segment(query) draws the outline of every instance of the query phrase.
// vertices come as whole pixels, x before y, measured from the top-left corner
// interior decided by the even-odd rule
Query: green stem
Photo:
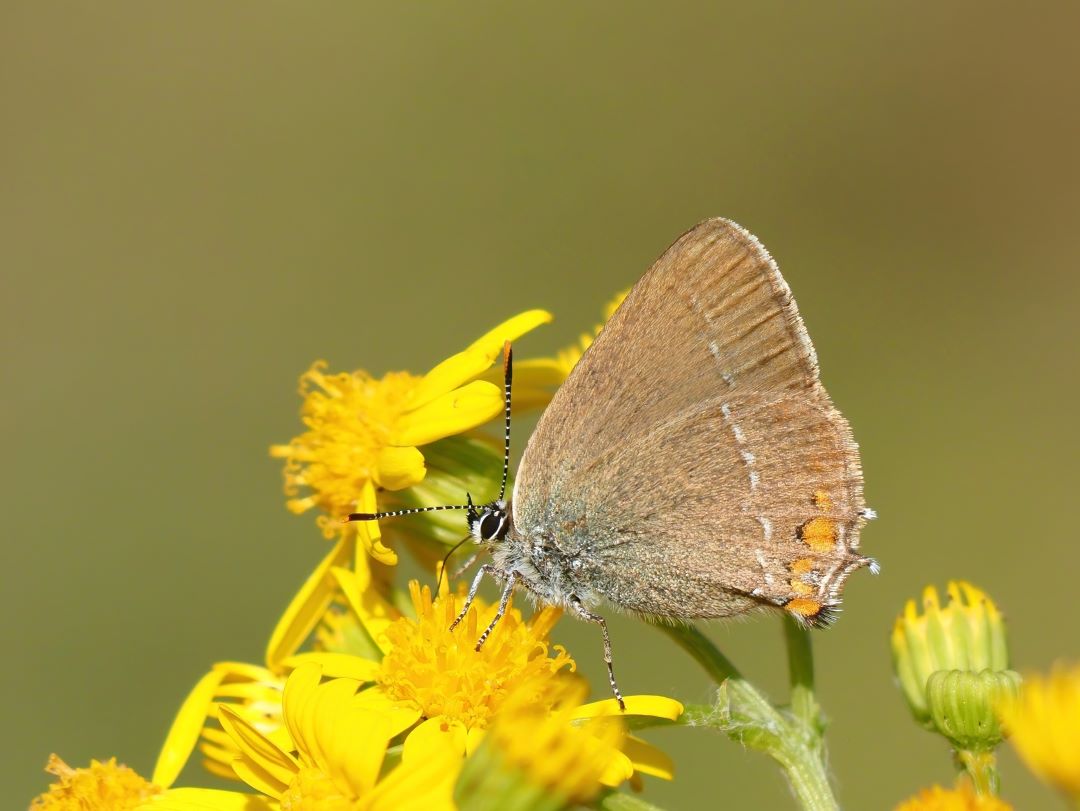
[[[808,728],[819,734],[822,730],[821,711],[814,692],[814,669],[812,648],[809,632],[792,617],[785,614],[783,625],[788,656],[789,674],[791,689],[790,698],[791,710]]]
[[[656,625],[692,656],[719,684],[715,706],[711,708],[690,707],[678,723],[688,726],[705,726],[723,731],[731,738],[771,756],[780,764],[801,807],[807,811],[837,811],[838,805],[828,781],[824,764],[820,712],[813,690],[813,661],[809,638],[800,627],[785,627],[792,684],[792,711],[783,711],[773,706],[759,690],[743,678],[733,664],[696,628],[680,625]]]
[[[996,758],[993,752],[976,752],[965,750],[957,750],[956,755],[957,765],[971,780],[977,794],[987,796],[997,796],[999,789],[999,777],[996,764]]]
[[[821,760],[804,749],[798,756],[786,758],[780,753],[773,755],[783,767],[793,793],[803,809],[810,811],[839,811],[839,805],[834,795],[823,764]]]
[[[729,678],[742,678],[737,669],[731,661],[695,626],[654,622],[654,626],[664,632],[702,666],[719,685]]]

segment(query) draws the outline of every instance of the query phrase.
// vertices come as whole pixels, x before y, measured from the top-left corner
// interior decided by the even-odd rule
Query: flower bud
[[[950,581],[947,586],[948,603],[942,606],[936,589],[931,585],[924,589],[922,601],[923,613],[919,613],[914,600],[908,600],[902,615],[897,618],[891,638],[895,672],[908,704],[917,721],[930,730],[935,728],[927,698],[927,682],[936,671],[962,670],[977,673],[984,670],[1003,671],[1008,669],[1008,656],[1003,617],[986,593],[963,581]]]
[[[1019,674],[1009,670],[995,671],[987,669],[980,672],[957,670],[943,670],[933,673],[927,682],[926,694],[932,727],[950,741],[957,750],[976,752],[988,752],[995,748],[1004,737],[994,710],[1001,701],[1016,698],[1021,680]]]

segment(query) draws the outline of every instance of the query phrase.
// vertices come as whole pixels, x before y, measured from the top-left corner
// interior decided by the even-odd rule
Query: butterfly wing
[[[513,505],[515,531],[526,537],[549,538],[575,558],[578,590],[642,613],[681,617],[729,616],[760,604],[780,605],[811,622],[826,621],[837,603],[847,573],[868,561],[854,553],[866,514],[857,449],[848,426],[820,384],[815,354],[787,285],[766,250],[744,229],[726,220],[707,220],[682,236],[660,258],[633,289],[551,401],[528,444],[517,477]]]

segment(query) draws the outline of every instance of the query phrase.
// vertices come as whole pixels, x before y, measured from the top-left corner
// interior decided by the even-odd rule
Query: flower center
[[[427,718],[443,715],[462,722],[469,728],[484,728],[512,687],[526,682],[537,685],[538,692],[563,668],[575,669],[575,663],[561,646],[554,646],[554,656],[549,656],[548,632],[559,616],[558,609],[544,608],[527,624],[517,609],[509,608],[479,652],[475,650],[476,640],[495,614],[496,607],[476,600],[463,621],[451,632],[449,628],[464,602],[460,595],[444,594],[433,600],[427,586],[421,590],[414,580],[409,586],[418,619],[403,618],[391,625],[386,632],[393,649],[384,657],[378,680],[383,689],[391,698],[417,705]]]
[[[302,418],[308,430],[286,445],[272,447],[272,454],[286,459],[285,475],[289,509],[297,514],[317,505],[336,523],[337,518],[351,511],[360,495],[363,484],[376,477],[379,453],[386,447],[411,393],[420,379],[404,372],[393,372],[378,380],[362,372],[326,374],[324,362],[315,363],[301,378]],[[301,496],[301,487],[309,492]]]
[[[73,769],[56,756],[52,754],[45,770],[59,778],[48,790],[33,801],[30,811],[84,811],[88,809],[107,808],[116,811],[130,811],[152,796],[161,792],[162,788],[147,781],[130,768],[120,764],[113,758],[103,763],[95,760],[86,768]]]

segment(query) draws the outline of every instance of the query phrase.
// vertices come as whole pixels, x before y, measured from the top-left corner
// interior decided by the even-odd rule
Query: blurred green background
[[[830,717],[831,764],[846,808],[887,808],[925,784],[952,780],[946,744],[913,726],[892,682],[887,637],[895,613],[926,584],[964,576],[988,590],[1008,614],[1017,668],[1045,668],[1057,657],[1080,657],[1075,597],[1077,460],[1080,71],[1076,4],[663,4],[642,2],[553,4],[7,3],[0,14],[0,253],[3,270],[3,720],[8,740],[0,780],[16,808],[47,785],[41,767],[52,750],[74,764],[114,754],[147,774],[179,700],[213,660],[258,660],[277,615],[327,547],[309,518],[288,515],[268,445],[298,432],[296,376],[319,356],[338,368],[423,370],[513,312],[542,305],[558,320],[519,343],[521,356],[551,352],[593,324],[610,293],[633,282],[678,234],[707,215],[731,216],[759,235],[785,271],[821,356],[824,380],[862,443],[869,502],[882,516],[864,532],[864,549],[882,562],[882,575],[853,577],[839,625],[817,636],[821,697]],[[664,731],[651,737],[676,755],[682,774],[671,786],[651,781],[646,796],[667,807],[784,808],[790,803],[780,776],[763,757],[700,730]],[[623,689],[708,699],[707,679],[653,630],[625,619],[612,630]],[[780,697],[785,675],[778,622],[762,616],[709,631],[745,671]],[[1053,807],[1053,798],[1004,750],[1003,791],[1020,808]],[[596,630],[566,620],[558,631],[604,694]]]

